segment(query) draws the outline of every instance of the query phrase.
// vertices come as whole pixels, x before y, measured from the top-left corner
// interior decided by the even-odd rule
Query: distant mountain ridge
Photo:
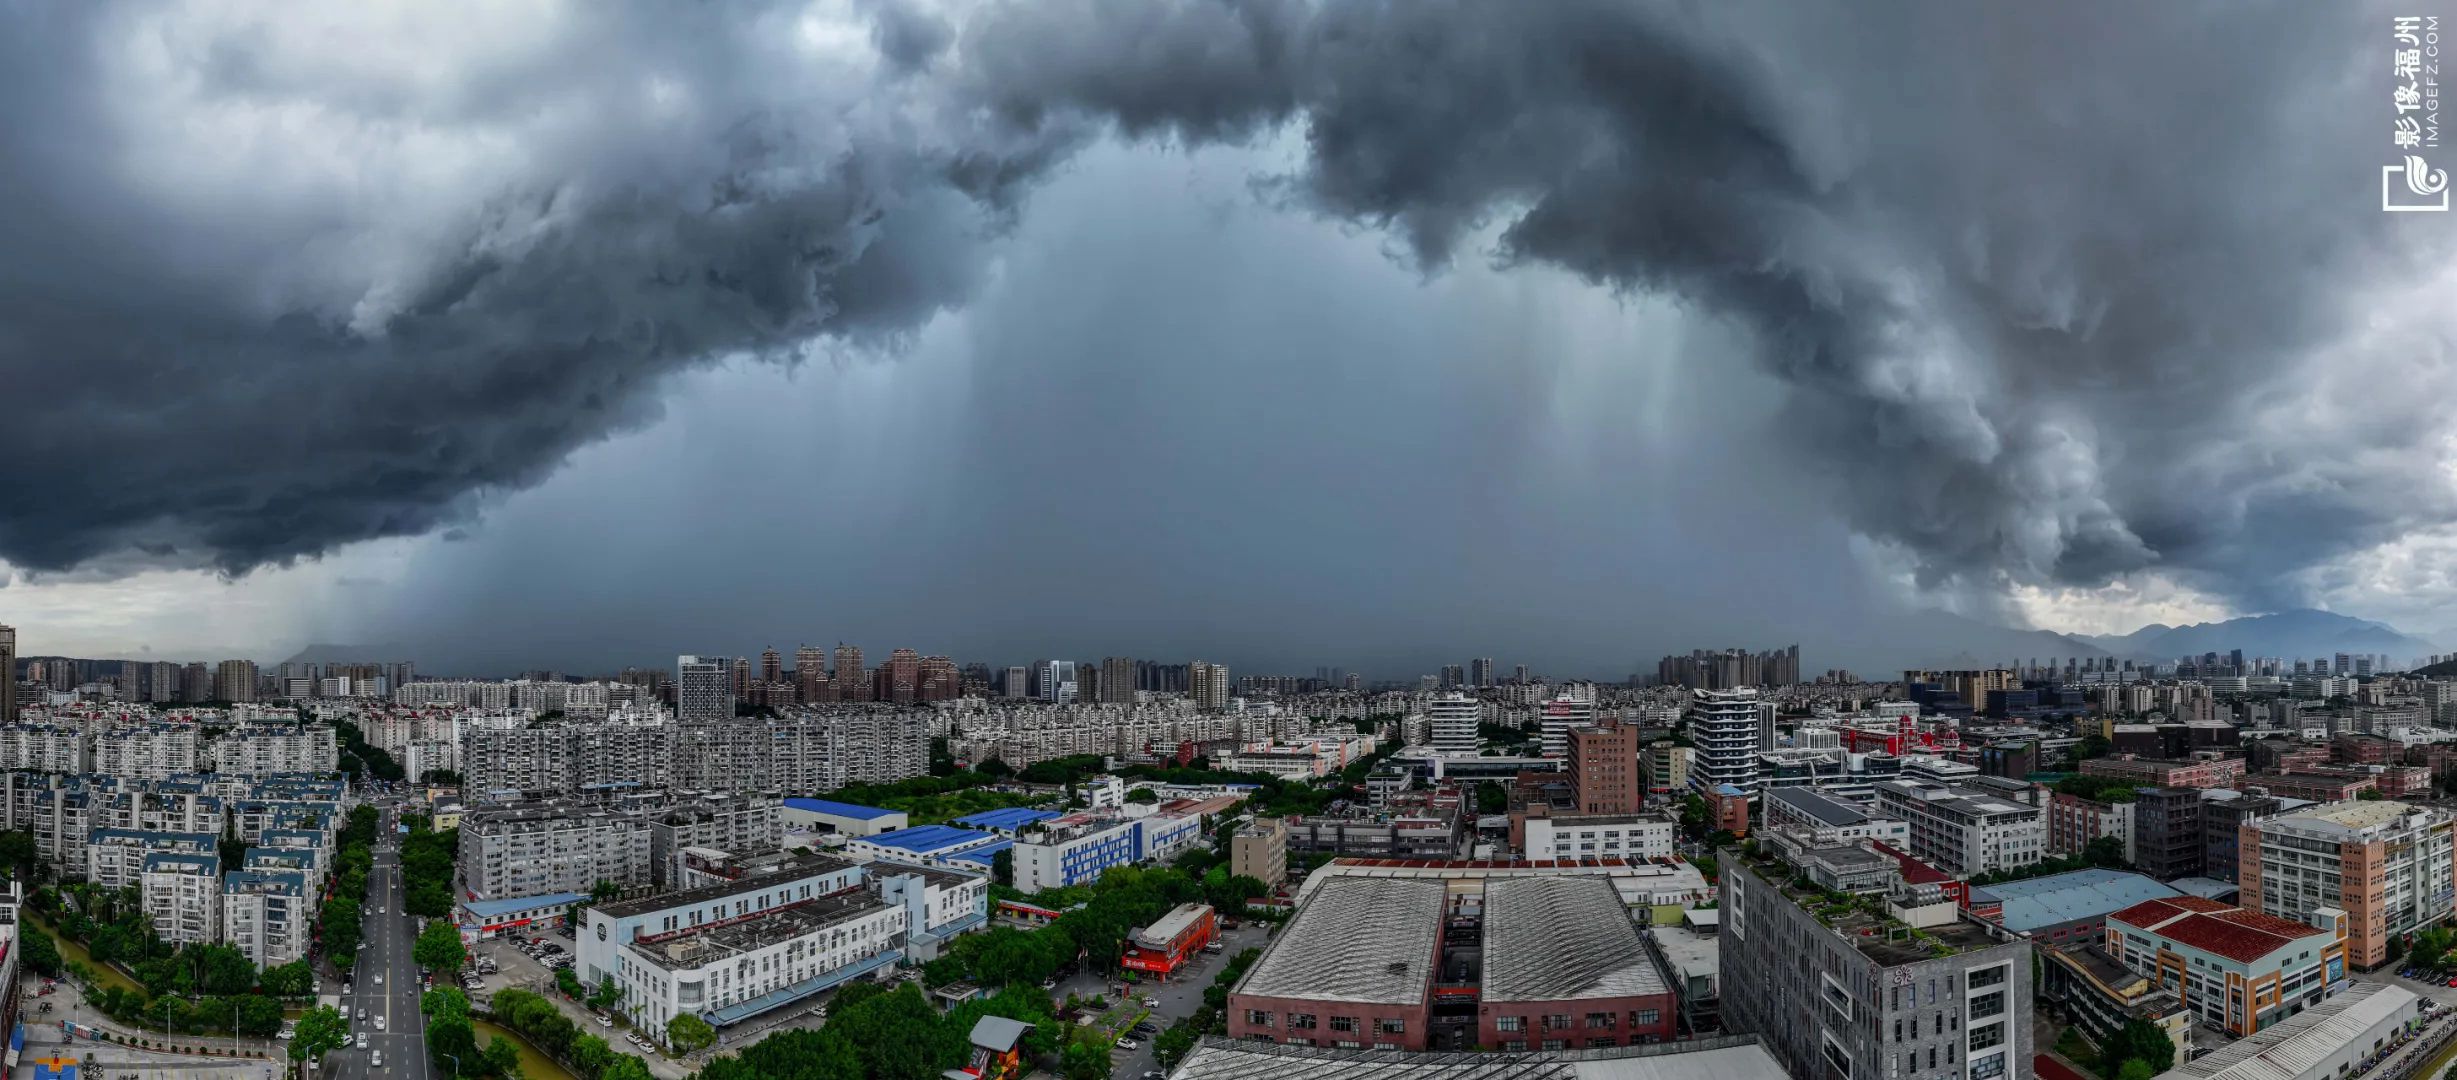
[[[2085,639],[2112,654],[2131,659],[2162,660],[2240,649],[2248,656],[2306,659],[2340,654],[2387,654],[2393,669],[2446,649],[2378,622],[2312,609],[2295,610],[2173,627],[2155,623],[2125,635],[2091,635]]]

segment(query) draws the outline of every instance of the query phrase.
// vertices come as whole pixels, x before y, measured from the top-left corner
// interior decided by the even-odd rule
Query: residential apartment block
[[[292,725],[283,726],[247,725],[215,737],[210,748],[215,771],[225,776],[256,777],[301,773],[331,773],[339,770],[339,752],[336,729],[324,726]]]
[[[11,724],[0,727],[0,769],[80,774],[90,771],[90,758],[83,733],[75,728],[42,724]]]
[[[645,887],[653,881],[651,827],[638,817],[583,804],[547,804],[467,813],[460,824],[458,871],[462,890],[477,899],[496,900],[562,893],[586,893],[601,879],[627,889]]]

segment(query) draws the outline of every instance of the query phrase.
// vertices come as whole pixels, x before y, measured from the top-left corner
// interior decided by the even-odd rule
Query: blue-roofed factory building
[[[966,827],[986,830],[1008,837],[1014,837],[1019,830],[1032,824],[1053,819],[1061,816],[1060,812],[1026,807],[1009,807],[981,812],[954,819],[953,824]]]
[[[850,837],[866,837],[909,828],[909,818],[906,812],[816,798],[797,797],[784,799],[780,818],[787,829],[841,834]]]
[[[927,825],[853,840],[845,847],[844,855],[860,861],[882,860],[928,866],[947,866],[955,856],[1009,841],[992,833],[946,825]]]
[[[2174,898],[2184,894],[2145,874],[2104,869],[2087,869],[1971,889],[1971,911],[2033,941],[2053,945],[2098,939],[2103,933],[2105,916],[2148,900]]]

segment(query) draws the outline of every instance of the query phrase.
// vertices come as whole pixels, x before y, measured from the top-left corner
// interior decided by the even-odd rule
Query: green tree
[[[325,905],[322,920],[323,931],[321,939],[328,957],[335,967],[346,974],[354,964],[356,950],[362,934],[361,909],[358,901],[343,897],[336,897]]]
[[[24,962],[28,969],[40,975],[58,977],[64,970],[61,955],[54,940],[47,934],[29,924],[21,923],[19,929],[21,934]]]
[[[2385,797],[2375,788],[2361,790],[2358,794],[2357,799],[2363,801],[2378,801]]]
[[[257,981],[257,968],[237,946],[216,943],[194,946],[185,951],[198,972],[195,982],[205,994],[225,996],[245,993],[255,988]]]
[[[863,1074],[876,1080],[932,1080],[961,1056],[964,1034],[951,1032],[944,1020],[915,984],[907,983],[889,993],[868,999],[850,1008],[832,1008],[826,1030],[836,1031],[858,1051]]]
[[[265,993],[283,997],[294,997],[306,995],[313,990],[313,973],[311,965],[305,959],[266,969],[260,977],[259,982]]]
[[[2115,836],[2102,836],[2092,840],[2085,846],[2083,857],[2092,866],[2110,869],[2128,868],[2130,864],[2125,858],[2123,839]]]
[[[2147,1064],[2152,1075],[2164,1072],[2172,1066],[2175,1054],[2174,1044],[2164,1031],[2140,1019],[2130,1019],[2107,1039],[2102,1051],[2102,1072],[2111,1075],[2119,1074],[2125,1063],[2138,1060]]]
[[[1097,1031],[1089,1028],[1077,1028],[1073,1037],[1067,1040],[1060,1059],[1060,1072],[1069,1080],[1102,1080],[1110,1074],[1110,1050]]]
[[[591,994],[586,1003],[590,1008],[601,1011],[611,1009],[621,1002],[625,994],[611,976],[604,976],[595,992]]]
[[[282,1006],[277,999],[259,995],[248,995],[236,999],[238,1023],[241,1034],[263,1038],[279,1032],[284,1016]]]
[[[1013,857],[1011,848],[1001,848],[992,856],[992,872],[993,882],[1000,887],[1013,888]]]
[[[337,1009],[328,1006],[311,1009],[299,1017],[287,1051],[292,1061],[304,1061],[319,1057],[324,1053],[343,1045],[347,1038],[347,1021]]]
[[[2112,745],[2106,736],[2094,732],[2083,736],[2074,750],[2075,767],[2078,771],[2080,762],[2107,757],[2112,753]]]
[[[686,1053],[693,1052],[713,1044],[717,1034],[714,1028],[704,1020],[694,1014],[680,1013],[667,1024],[667,1041],[677,1049]]]
[[[570,967],[556,968],[556,988],[567,997],[576,1000],[585,996],[585,988]]]
[[[456,972],[467,963],[467,951],[461,939],[459,928],[448,920],[438,920],[428,924],[415,940],[413,947],[413,960],[421,968],[430,971]]]
[[[611,880],[599,879],[592,886],[590,890],[590,897],[593,901],[602,902],[614,899],[621,895],[621,887]]]
[[[17,881],[32,881],[41,863],[36,838],[30,830],[11,830],[0,833],[0,870],[4,870]],[[5,677],[6,673],[0,673],[0,677]]]
[[[599,1076],[617,1055],[606,1040],[597,1036],[584,1034],[574,1038],[570,1052],[571,1063],[582,1080],[593,1080]]]
[[[500,1036],[493,1036],[481,1054],[486,1075],[517,1080],[524,1075],[520,1067],[518,1046],[511,1041]]]
[[[1508,812],[1508,791],[1499,781],[1486,780],[1479,783],[1476,790],[1477,812],[1482,815],[1500,815]]]
[[[627,1054],[617,1054],[608,1066],[598,1074],[597,1080],[654,1080],[653,1075],[639,1056]]]
[[[2124,1062],[2115,1075],[2114,1080],[2154,1080],[2156,1073],[2147,1062],[2140,1059],[2131,1059]]]

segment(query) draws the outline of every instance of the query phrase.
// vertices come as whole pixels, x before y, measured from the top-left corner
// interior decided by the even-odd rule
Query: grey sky
[[[1127,651],[1395,670],[1487,651],[1602,675],[1674,646],[1847,641],[1870,606],[1915,603],[2081,630],[2314,603],[2438,633],[2457,508],[2448,420],[2451,227],[2442,215],[2381,215],[2367,185],[2387,156],[2386,8],[2078,4],[1976,17],[1949,5],[1882,5],[1833,20],[1788,6],[1065,3],[870,5],[711,10],[605,4],[448,35],[417,15],[351,9],[251,18],[107,5],[12,16],[7,97],[24,108],[0,160],[0,225],[24,239],[0,265],[0,368],[20,399],[0,446],[45,493],[0,509],[0,556],[24,575],[0,599],[28,641],[253,647],[312,639],[399,643],[448,667],[571,666],[840,638],[996,660]]]

